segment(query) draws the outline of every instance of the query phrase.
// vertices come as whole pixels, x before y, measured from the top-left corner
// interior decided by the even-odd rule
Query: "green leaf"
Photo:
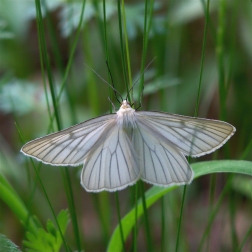
[[[17,246],[4,235],[2,234],[0,234],[0,251],[7,252],[21,252],[21,250],[19,250]]]
[[[57,236],[57,230],[52,221],[50,220],[48,220],[46,227],[47,227],[47,231],[51,234],[56,238]]]
[[[223,160],[221,161],[215,161],[201,162],[190,164],[195,173],[195,178],[208,174],[221,172],[236,173],[244,174],[252,176],[252,162],[248,161]],[[146,203],[147,209],[158,200],[162,196],[173,190],[179,186],[174,186],[166,188],[153,186],[153,187],[149,189],[146,193]],[[123,218],[121,222],[123,230],[124,240],[126,240],[131,230],[134,226],[135,222],[135,207]],[[110,240],[107,251],[111,252],[116,251],[121,251],[122,247],[119,226],[117,226]],[[138,219],[143,213],[143,209],[142,202],[143,201],[139,200],[138,205],[137,215]]]
[[[43,251],[51,252],[55,252],[59,251],[62,244],[62,239],[58,227],[54,225],[54,224],[51,220],[47,220],[47,226],[46,224],[47,230],[42,229],[44,228],[39,228],[37,233],[36,234],[29,232],[28,231],[26,235],[27,237],[27,241],[24,241],[24,245],[28,248],[27,251],[32,252],[45,252]],[[69,217],[68,210],[62,210],[57,217],[57,220],[61,230],[61,231],[64,236],[66,229],[69,222]]]
[[[67,226],[69,222],[69,217],[68,210],[62,210],[59,214],[57,218],[59,225],[63,233],[66,231]]]
[[[25,205],[19,196],[1,172],[0,173],[0,199],[4,201],[10,208],[17,217],[24,225],[26,229],[34,233],[38,232],[37,231],[37,225],[34,221],[33,218],[30,218],[30,214]]]

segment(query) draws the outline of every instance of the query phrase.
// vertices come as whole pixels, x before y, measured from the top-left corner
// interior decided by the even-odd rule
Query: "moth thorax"
[[[134,114],[135,110],[131,108],[120,108],[117,112],[117,124],[121,127],[125,129],[131,129],[135,127],[135,119]]]

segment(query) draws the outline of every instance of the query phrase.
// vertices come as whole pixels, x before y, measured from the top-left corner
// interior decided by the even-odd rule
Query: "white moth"
[[[159,112],[135,111],[126,100],[123,100],[120,108],[116,114],[110,114],[95,118],[63,130],[29,142],[22,147],[21,152],[28,156],[35,158],[47,164],[58,166],[76,166],[83,163],[83,167],[81,175],[81,184],[87,191],[94,192],[99,192],[104,190],[111,191],[120,190],[128,186],[133,184],[140,179],[154,185],[168,187],[166,186],[189,184],[195,175],[185,157],[186,156],[198,157],[212,152],[221,147],[235,132],[235,128],[231,125],[225,122],[184,116]]]

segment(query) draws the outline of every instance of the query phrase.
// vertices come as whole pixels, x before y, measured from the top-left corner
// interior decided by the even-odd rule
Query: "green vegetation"
[[[0,251],[54,251],[250,251],[252,247],[252,115],[252,70],[252,5],[251,1],[227,0],[130,1],[52,0],[18,1],[0,0],[0,186]],[[38,162],[20,154],[23,143],[103,114],[114,112],[113,106],[107,97],[119,108],[114,92],[102,79],[112,83],[106,62],[109,66],[115,87],[124,97],[134,84],[129,98],[136,108],[162,111],[190,116],[196,116],[227,121],[236,127],[236,133],[223,147],[212,154],[190,160],[196,179],[187,187],[158,188],[142,182],[115,193],[88,193],[80,186],[80,172],[83,167],[55,167]]]

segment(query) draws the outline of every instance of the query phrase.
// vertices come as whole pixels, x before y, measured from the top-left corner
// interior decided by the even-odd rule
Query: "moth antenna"
[[[123,99],[121,95],[114,87],[115,86],[113,86],[108,82],[100,75],[92,68],[88,65],[85,63],[83,64],[88,67],[90,69],[104,82],[110,87],[112,88],[115,94],[117,100],[121,105],[121,103],[118,99],[116,93],[119,95],[123,102]]]
[[[108,99],[113,107],[114,111],[116,111],[115,105],[114,104],[111,100],[109,96]]]
[[[140,109],[142,106],[141,102],[138,107],[135,109],[136,111]]]
[[[144,73],[141,73],[139,77],[132,86],[129,90],[128,93],[126,97],[128,97],[130,92],[132,91],[134,87],[141,77],[145,72],[150,65],[156,58],[155,56],[148,64],[145,68],[143,72]]]
[[[114,93],[117,101],[121,104],[123,100],[123,99],[119,92],[117,91],[116,91],[112,75],[108,62],[107,60],[106,63],[110,76],[113,88]],[[122,100],[120,102],[117,96],[117,92]]]

